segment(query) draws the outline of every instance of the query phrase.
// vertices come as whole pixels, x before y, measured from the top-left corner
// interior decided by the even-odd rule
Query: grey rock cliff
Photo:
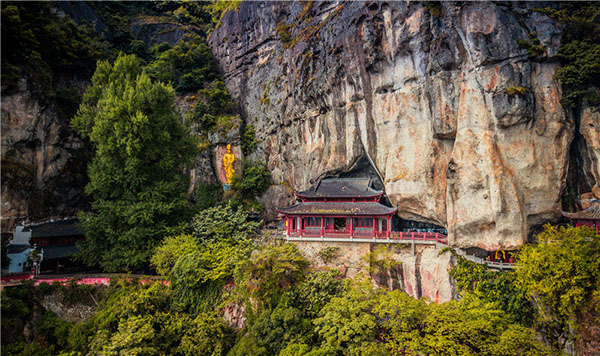
[[[238,10],[227,13],[209,41],[223,71],[228,87],[239,102],[246,120],[255,126],[262,145],[256,157],[266,160],[274,182],[284,182],[296,189],[306,189],[314,178],[325,172],[347,169],[361,157],[366,156],[379,173],[390,201],[398,208],[400,217],[439,224],[448,228],[451,245],[462,247],[503,248],[511,249],[524,243],[532,227],[559,216],[561,196],[568,168],[568,154],[575,127],[566,117],[560,102],[560,87],[553,77],[559,65],[555,58],[560,44],[561,27],[547,16],[530,10],[535,4],[472,2],[455,3],[377,2],[316,2],[311,5],[297,2],[244,2]],[[546,53],[532,59],[516,40],[528,38],[530,32],[537,32]],[[592,138],[589,162],[597,162],[595,144]],[[598,122],[592,112],[585,119]],[[582,128],[582,135],[592,131]]]
[[[2,232],[13,232],[17,223],[22,220],[32,220],[57,216],[71,216],[87,206],[87,200],[84,194],[84,188],[87,181],[87,174],[86,170],[89,153],[80,137],[70,128],[68,119],[61,115],[55,104],[48,104],[28,86],[27,80],[23,79],[18,91],[7,95],[3,94],[1,102],[2,132],[1,142],[2,152],[2,203],[1,208]],[[85,82],[77,81],[71,84],[83,86]]]

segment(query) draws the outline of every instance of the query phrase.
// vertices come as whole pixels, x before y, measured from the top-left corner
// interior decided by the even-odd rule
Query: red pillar
[[[299,236],[302,237],[303,227],[303,219],[304,218],[300,217],[298,227],[299,232]]]
[[[354,237],[354,229],[353,218],[351,217],[349,218],[350,226],[350,237]]]
[[[321,237],[324,237],[324,217],[322,216],[320,221],[321,223],[320,225],[321,229],[320,233]]]
[[[390,219],[390,218],[389,215],[386,221],[387,226],[386,235],[386,236],[389,240],[391,232]]]
[[[373,238],[376,238],[377,224],[376,226],[377,222],[377,221],[375,217],[371,218],[373,219]]]

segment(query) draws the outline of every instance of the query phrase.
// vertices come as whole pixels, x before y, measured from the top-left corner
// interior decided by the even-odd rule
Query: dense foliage
[[[525,290],[537,307],[536,320],[537,326],[544,330],[548,342],[560,347],[567,341],[577,339],[578,327],[586,323],[582,318],[584,314],[589,314],[596,324],[600,326],[600,239],[593,229],[585,227],[576,228],[568,227],[558,227],[547,225],[544,231],[537,236],[540,244],[532,245],[527,245],[522,248],[519,257],[519,268],[516,281],[521,289]]]
[[[187,180],[182,173],[184,167],[194,155],[195,148],[188,129],[182,125],[174,104],[175,94],[169,86],[151,80],[141,68],[138,59],[134,56],[120,55],[114,63],[100,62],[77,115],[73,120],[73,125],[81,136],[89,139],[95,150],[95,156],[89,167],[90,181],[85,190],[94,199],[91,212],[83,213],[81,219],[87,238],[81,245],[81,256],[89,265],[99,265],[109,271],[142,269],[148,262],[152,250],[165,236],[184,229],[188,214],[186,203]]]
[[[95,294],[99,301],[98,311],[92,319],[79,323],[66,322],[51,313],[43,313],[42,321],[34,330],[36,338],[30,343],[3,338],[4,346],[20,355],[67,353],[97,355],[131,354],[212,355],[458,355],[558,355],[560,344],[549,347],[529,325],[532,321],[552,345],[547,320],[566,322],[565,327],[573,329],[573,319],[584,325],[578,309],[586,307],[589,315],[597,317],[598,287],[598,237],[586,229],[548,227],[539,237],[541,244],[524,247],[519,258],[521,267],[515,272],[490,272],[460,259],[453,274],[461,291],[461,300],[438,304],[415,299],[402,292],[376,288],[367,276],[344,280],[338,271],[310,271],[306,260],[293,244],[280,243],[260,244],[254,237],[255,226],[244,220],[245,212],[226,205],[203,212],[195,218],[194,235],[174,235],[166,239],[154,252],[151,263],[171,284],[117,281],[102,295]],[[15,327],[14,320],[32,318],[30,303],[39,291],[29,286],[10,289],[3,294],[3,328]],[[226,232],[215,228],[221,225],[227,226],[230,219],[238,219],[239,228]]]
[[[548,15],[562,23],[564,27],[559,56],[563,65],[556,73],[556,78],[560,80],[562,87],[562,94],[561,103],[567,108],[580,106],[583,99],[593,106],[600,106],[600,94],[592,89],[600,80],[600,4],[596,2],[560,2],[556,8],[551,7],[535,9]]]
[[[156,57],[148,66],[147,69],[150,76],[165,83],[170,82],[177,92],[181,94],[202,88],[205,83],[209,83],[215,80],[219,77],[217,66],[210,49],[201,36],[194,34],[189,34],[178,42],[173,48],[169,48],[161,52],[161,47],[153,47]]]
[[[228,203],[220,206],[206,209],[202,211],[193,219],[192,223],[193,235],[199,241],[204,243],[230,240],[240,242],[246,241],[251,237],[256,234],[260,226],[258,222],[247,222],[248,216],[247,212],[240,206],[236,208],[231,204]]]
[[[594,230],[584,227],[577,228],[546,225],[543,231],[536,236],[540,243],[524,245],[518,256],[518,269],[514,272],[492,272],[459,256],[457,265],[451,272],[463,297],[475,296],[480,300],[493,304],[504,311],[506,317],[524,326],[532,326],[541,332],[546,342],[556,349],[563,349],[568,342],[574,342],[577,349],[589,351],[600,351],[600,345],[593,346],[592,342],[600,333],[600,267],[600,239]]]
[[[6,1],[1,4],[2,20],[1,42],[2,50],[2,84],[4,93],[16,89],[19,79],[24,76],[29,76],[39,90],[51,95],[54,81],[58,75],[67,73],[71,75],[77,73],[85,77],[92,74],[95,62],[104,52],[108,48],[109,44],[96,35],[89,26],[79,26],[68,17],[59,17],[54,10],[50,2],[14,2]]]
[[[517,275],[513,272],[502,272],[487,270],[485,266],[468,261],[462,257],[457,256],[457,265],[450,271],[451,275],[457,282],[457,286],[463,295],[471,293],[483,301],[496,303],[497,306],[503,310],[510,319],[523,325],[531,326],[533,318],[533,308],[529,299],[526,293],[516,281]]]

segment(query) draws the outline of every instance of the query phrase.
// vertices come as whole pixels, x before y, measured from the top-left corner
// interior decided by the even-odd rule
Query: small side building
[[[600,236],[600,200],[594,200],[589,207],[585,209],[578,212],[570,213],[566,212],[562,212],[562,215],[572,221],[575,227],[586,226],[593,228]]]
[[[25,269],[26,267],[29,254],[32,250],[32,246],[30,244],[31,232],[27,231],[25,226],[21,224],[16,227],[13,237],[11,238],[7,247],[7,256],[10,261],[8,266],[6,272],[13,274],[27,272]]]
[[[43,257],[40,269],[42,273],[47,272],[64,272],[76,270],[79,266],[73,257],[78,251],[76,243],[84,238],[84,233],[79,224],[78,218],[67,218],[60,220],[54,220],[26,226],[25,230],[31,232],[31,245],[40,250]]]

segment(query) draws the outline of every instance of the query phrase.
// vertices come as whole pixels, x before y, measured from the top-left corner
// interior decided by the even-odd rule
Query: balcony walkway
[[[356,242],[410,244],[414,243],[419,244],[435,245],[437,243],[448,245],[448,240],[446,235],[440,233],[422,232],[391,231],[388,238],[386,231],[380,231],[373,233],[372,229],[358,230],[354,230],[352,236],[347,231],[325,231],[322,237],[319,229],[305,229],[301,232],[293,232],[286,236],[286,240],[293,241],[318,241],[341,242]]]
[[[287,241],[326,242],[340,242],[396,244],[412,244],[414,254],[414,245],[432,245],[438,247],[439,244],[448,246],[448,239],[446,235],[440,233],[420,232],[391,231],[389,238],[386,231],[377,231],[374,236],[372,229],[364,230],[353,230],[353,237],[346,231],[325,230],[322,237],[320,229],[312,229],[308,228],[301,231],[292,232],[289,236],[284,236]],[[473,255],[468,255],[465,251],[458,248],[453,248],[459,255],[472,262],[480,264],[485,264],[488,268],[498,270],[511,270],[516,268],[516,264],[493,261],[487,261]]]

